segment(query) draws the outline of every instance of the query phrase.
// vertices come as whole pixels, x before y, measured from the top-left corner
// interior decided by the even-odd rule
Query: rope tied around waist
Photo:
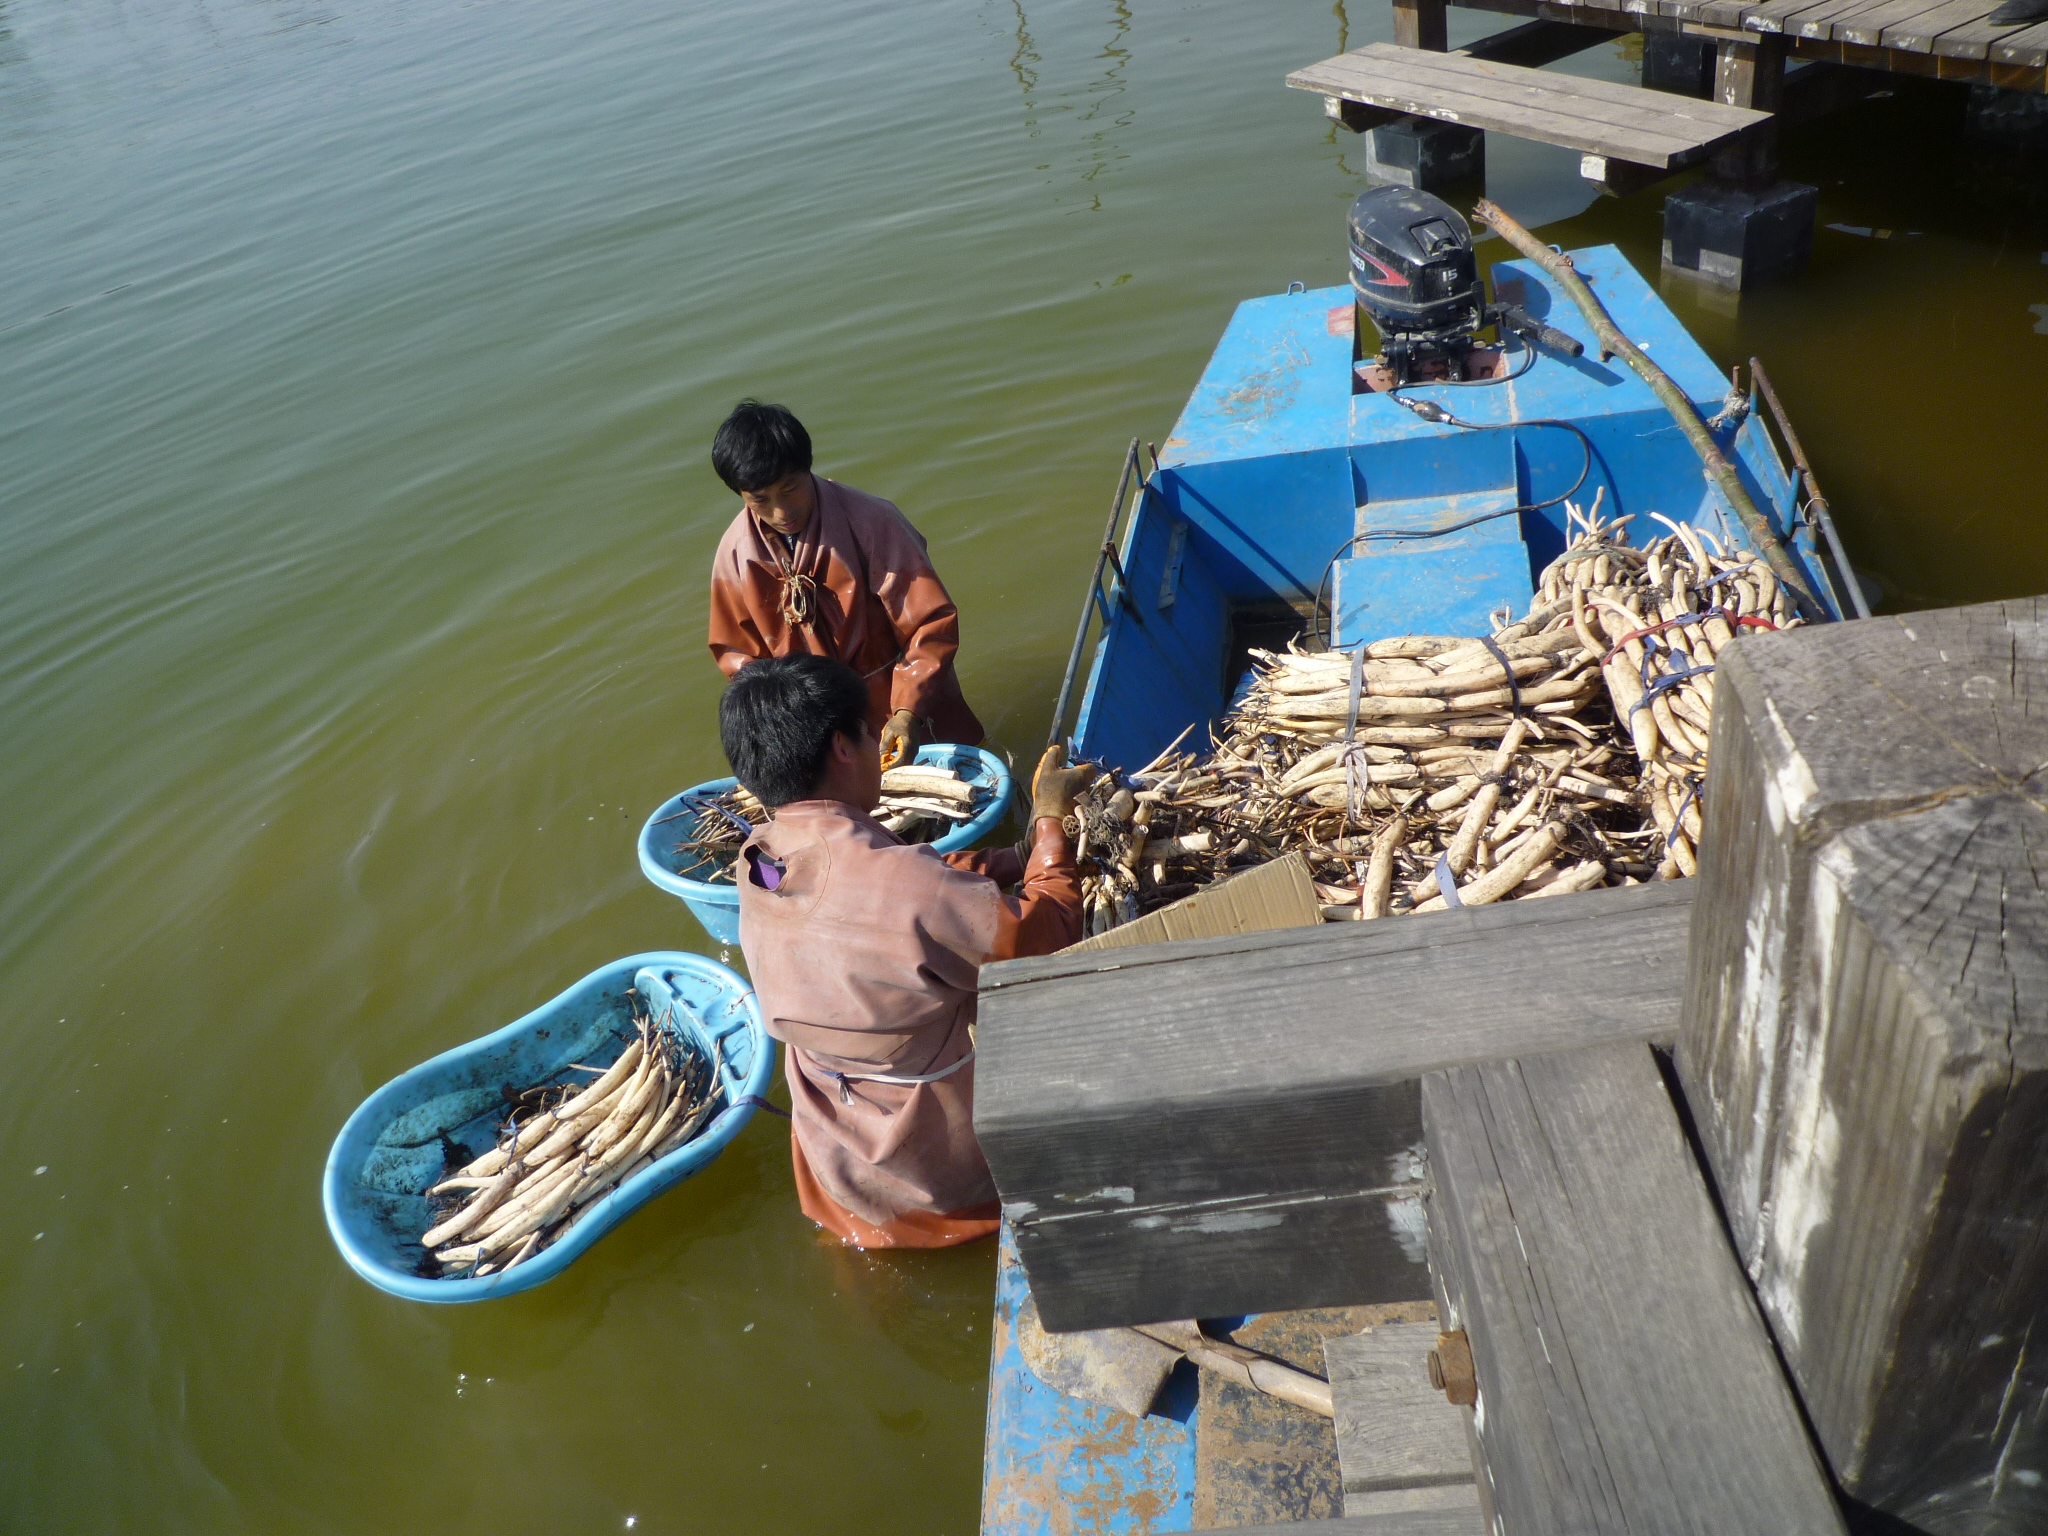
[[[877,1073],[843,1072],[812,1063],[814,1070],[838,1083],[841,1103],[852,1104],[853,1097],[850,1085],[856,1082],[875,1082],[905,1086],[915,1086],[946,1079],[975,1060],[978,1048],[971,1047],[967,1053],[953,1063],[935,1072],[915,1075],[904,1075]]]

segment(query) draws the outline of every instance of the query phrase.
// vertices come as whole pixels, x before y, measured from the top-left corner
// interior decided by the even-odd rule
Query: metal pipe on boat
[[[1492,228],[1527,258],[1537,263],[1569,294],[1598,337],[1606,355],[1621,356],[1661,400],[1695,448],[1710,478],[1718,485],[1771,570],[1809,618],[1826,618],[1825,610],[1808,587],[1800,569],[1750,495],[1684,391],[1665,372],[1624,335],[1565,255],[1547,246],[1491,200],[1482,199],[1474,206],[1474,217]]]
[[[1092,578],[1083,605],[1075,638],[1061,687],[1047,745],[1058,744],[1062,733],[1084,645],[1090,615],[1100,600],[1100,587],[1105,564],[1112,558],[1115,538],[1131,477],[1137,465],[1140,441],[1135,436],[1129,444]]]
[[[1760,360],[1752,356],[1750,363],[1753,384],[1764,398],[1793,459],[1796,471],[1803,478],[1807,492],[1809,513],[1826,539],[1832,560],[1848,589],[1848,605],[1858,619],[1872,616],[1858,579],[1848,560],[1832,518],[1830,503],[1821,490],[1800,442]]]

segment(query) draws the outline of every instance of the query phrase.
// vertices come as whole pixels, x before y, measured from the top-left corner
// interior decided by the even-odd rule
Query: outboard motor
[[[1395,388],[1432,378],[1465,379],[1479,329],[1495,323],[1551,350],[1578,357],[1584,349],[1574,338],[1542,324],[1516,306],[1487,303],[1467,221],[1444,201],[1426,192],[1390,185],[1370,189],[1355,200],[1349,218],[1351,279],[1357,304],[1378,328],[1382,341],[1380,363]]]
[[[1459,359],[1473,346],[1474,334],[1485,321],[1484,295],[1468,224],[1452,207],[1426,192],[1391,185],[1373,188],[1356,198],[1349,217],[1351,280],[1358,304],[1379,329],[1383,344],[1382,363],[1398,385],[1415,381],[1426,362]]]

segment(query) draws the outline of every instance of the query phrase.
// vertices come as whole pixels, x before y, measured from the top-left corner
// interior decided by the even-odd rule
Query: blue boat
[[[1492,386],[1416,382],[1398,393],[1442,407],[1470,427],[1427,418],[1365,383],[1351,287],[1289,292],[1242,302],[1134,500],[1135,442],[1125,462],[1053,727],[1061,737],[1090,634],[1097,636],[1071,733],[1072,755],[1130,770],[1223,715],[1256,647],[1276,647],[1309,633],[1338,649],[1401,634],[1484,635],[1496,611],[1526,612],[1542,571],[1567,545],[1564,497],[1627,516],[1637,546],[1667,531],[1650,514],[1709,529],[1726,547],[1750,546],[1733,507],[1703,472],[1699,455],[1651,388],[1619,361],[1603,363],[1590,325],[1538,264],[1512,259],[1492,267],[1494,297],[1584,346],[1580,356],[1554,341],[1521,358]],[[1061,1394],[1031,1376],[1006,1326],[1025,1296],[1023,1270],[1005,1264],[999,1285],[986,1447],[983,1536],[1189,1530],[1201,1410],[1184,1399],[1142,1420]],[[1824,512],[1756,414],[1719,431],[1719,444],[1832,619],[1865,612]],[[1619,325],[1710,419],[1721,411],[1730,382],[1616,248],[1575,250],[1569,259]],[[1394,530],[1441,536],[1364,539]]]
[[[664,951],[629,956],[601,968],[519,1020],[417,1066],[378,1090],[353,1113],[332,1146],[323,1181],[323,1206],[330,1233],[350,1267],[374,1286],[410,1300],[439,1303],[474,1302],[524,1291],[551,1279],[635,1209],[706,1167],[746,1124],[772,1076],[776,1055],[751,987],[729,969],[700,955]],[[629,989],[720,1066],[725,1105],[694,1138],[593,1201],[555,1242],[513,1268],[479,1278],[437,1278],[418,1237],[436,1220],[424,1191],[492,1146],[506,1116],[503,1087],[590,1081],[571,1066],[606,1067],[618,1058],[633,1030]]]

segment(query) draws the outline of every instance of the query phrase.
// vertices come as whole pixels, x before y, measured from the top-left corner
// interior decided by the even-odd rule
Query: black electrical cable
[[[1318,640],[1326,646],[1330,643],[1332,617],[1324,599],[1337,561],[1363,541],[1378,539],[1404,540],[1443,537],[1495,519],[1543,509],[1565,501],[1577,494],[1590,476],[1596,455],[1589,436],[1575,423],[1560,419],[1545,418],[1501,423],[1472,423],[1459,419],[1433,401],[1412,401],[1399,396],[1398,387],[1387,397],[1429,421],[1477,431],[1553,427],[1569,431],[1579,438],[1585,456],[1578,478],[1570,488],[1552,498],[1486,513],[1439,528],[1424,530],[1370,530],[1348,536],[1327,561],[1315,593],[1313,616]],[[1494,379],[1467,383],[1497,383],[1505,379]]]

